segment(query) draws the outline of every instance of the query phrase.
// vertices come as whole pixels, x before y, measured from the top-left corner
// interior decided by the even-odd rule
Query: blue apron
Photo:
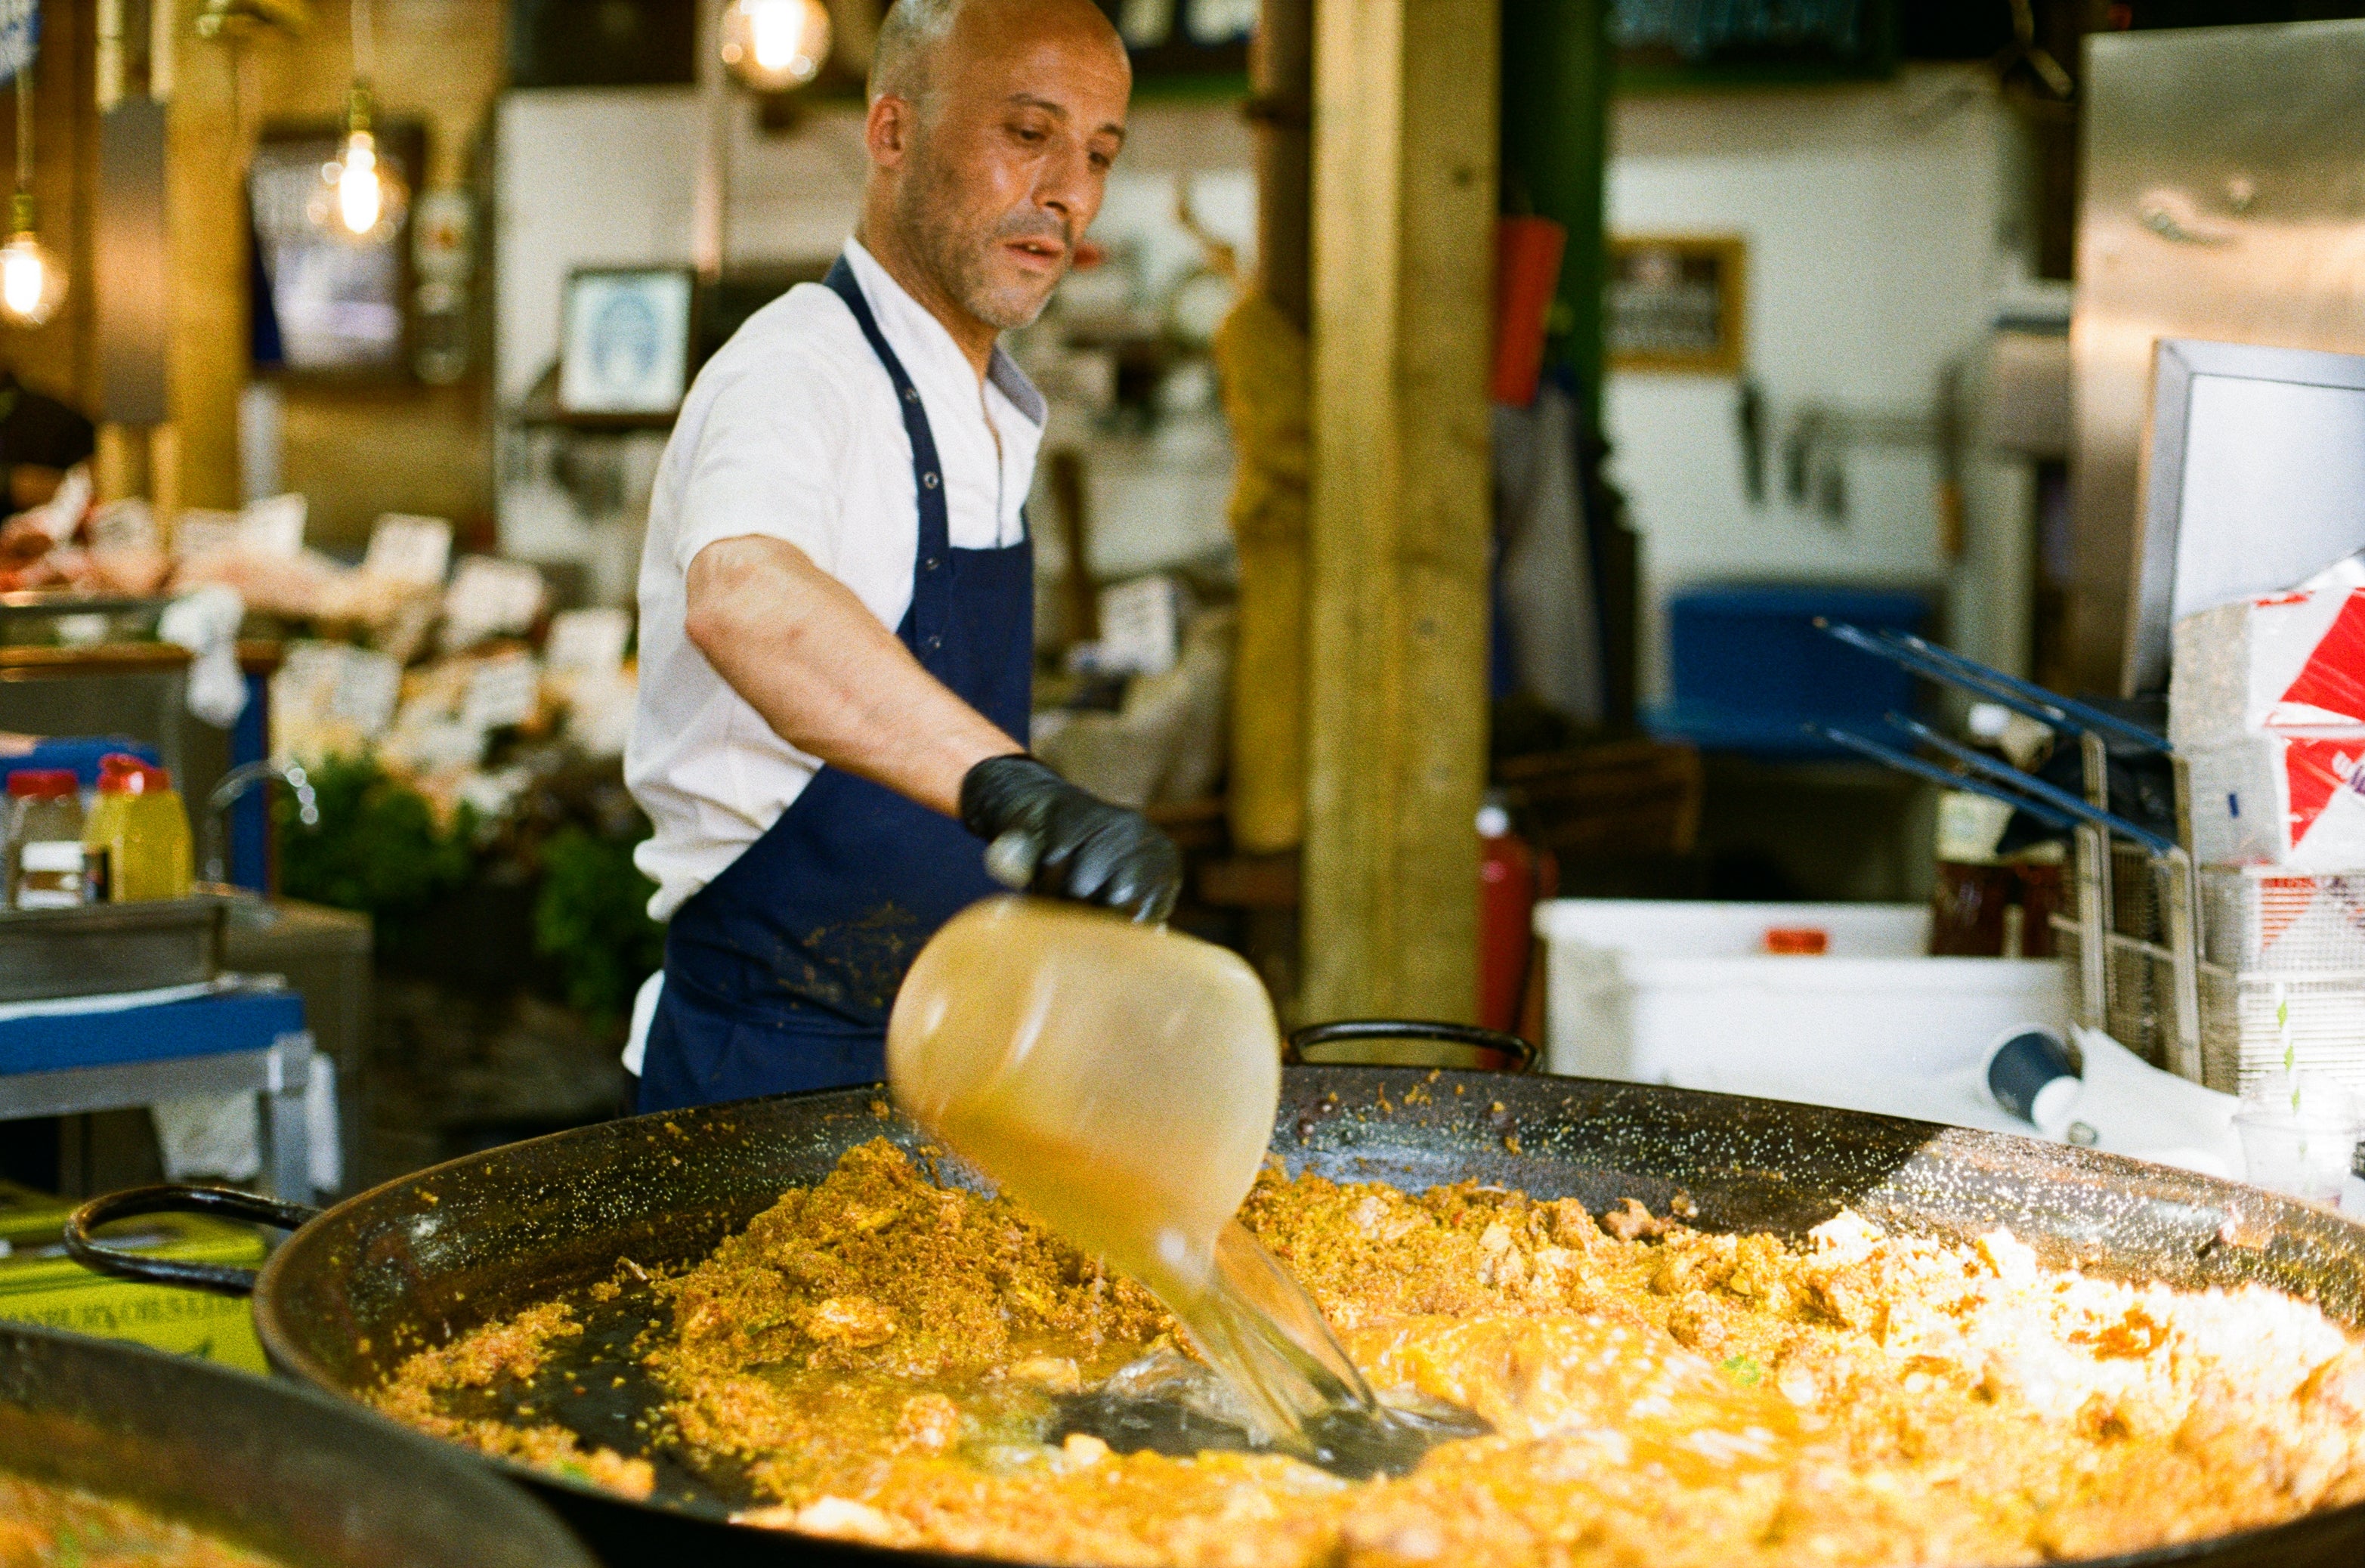
[[[998,890],[983,870],[981,846],[961,825],[883,787],[824,765],[763,835],[674,913],[667,935],[663,991],[649,1032],[638,1105],[642,1112],[882,1080],[887,1012],[917,950],[953,913]],[[825,279],[850,309],[898,393],[912,452],[918,519],[912,603],[897,634],[935,678],[1024,745],[1030,715],[1033,665],[1032,540],[988,550],[953,549],[941,469],[921,397],[886,341],[843,257]]]

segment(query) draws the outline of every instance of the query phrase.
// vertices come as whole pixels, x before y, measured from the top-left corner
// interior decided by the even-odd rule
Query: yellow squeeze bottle
[[[119,752],[102,757],[98,796],[84,826],[84,840],[92,868],[94,897],[102,885],[107,902],[183,898],[193,887],[193,848],[187,814],[168,771]]]

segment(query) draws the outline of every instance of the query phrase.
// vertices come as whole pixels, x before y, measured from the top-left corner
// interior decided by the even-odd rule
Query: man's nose
[[[1062,144],[1044,163],[1034,196],[1037,206],[1058,214],[1068,227],[1071,239],[1091,218],[1095,196],[1088,152],[1078,144]]]

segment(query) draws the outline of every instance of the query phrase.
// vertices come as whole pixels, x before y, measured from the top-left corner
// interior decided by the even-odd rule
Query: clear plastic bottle
[[[76,775],[69,769],[20,769],[7,775],[9,803],[6,857],[8,903],[12,907],[29,910],[75,907],[89,901],[84,871],[84,819]]]
[[[123,902],[176,898],[187,895],[194,883],[192,838],[186,811],[167,770],[126,754],[117,753],[102,757],[98,798],[84,829],[83,839],[95,863],[102,861],[107,901]]]

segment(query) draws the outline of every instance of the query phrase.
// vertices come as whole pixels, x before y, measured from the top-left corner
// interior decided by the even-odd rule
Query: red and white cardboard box
[[[2187,752],[2193,856],[2202,865],[2278,867],[2303,872],[2341,872],[2365,869],[2365,729],[2314,734],[2259,734]]]
[[[2343,586],[2243,599],[2183,617],[2173,628],[2169,739],[2181,752],[2220,745],[2264,732],[2365,728],[2365,589]]]

